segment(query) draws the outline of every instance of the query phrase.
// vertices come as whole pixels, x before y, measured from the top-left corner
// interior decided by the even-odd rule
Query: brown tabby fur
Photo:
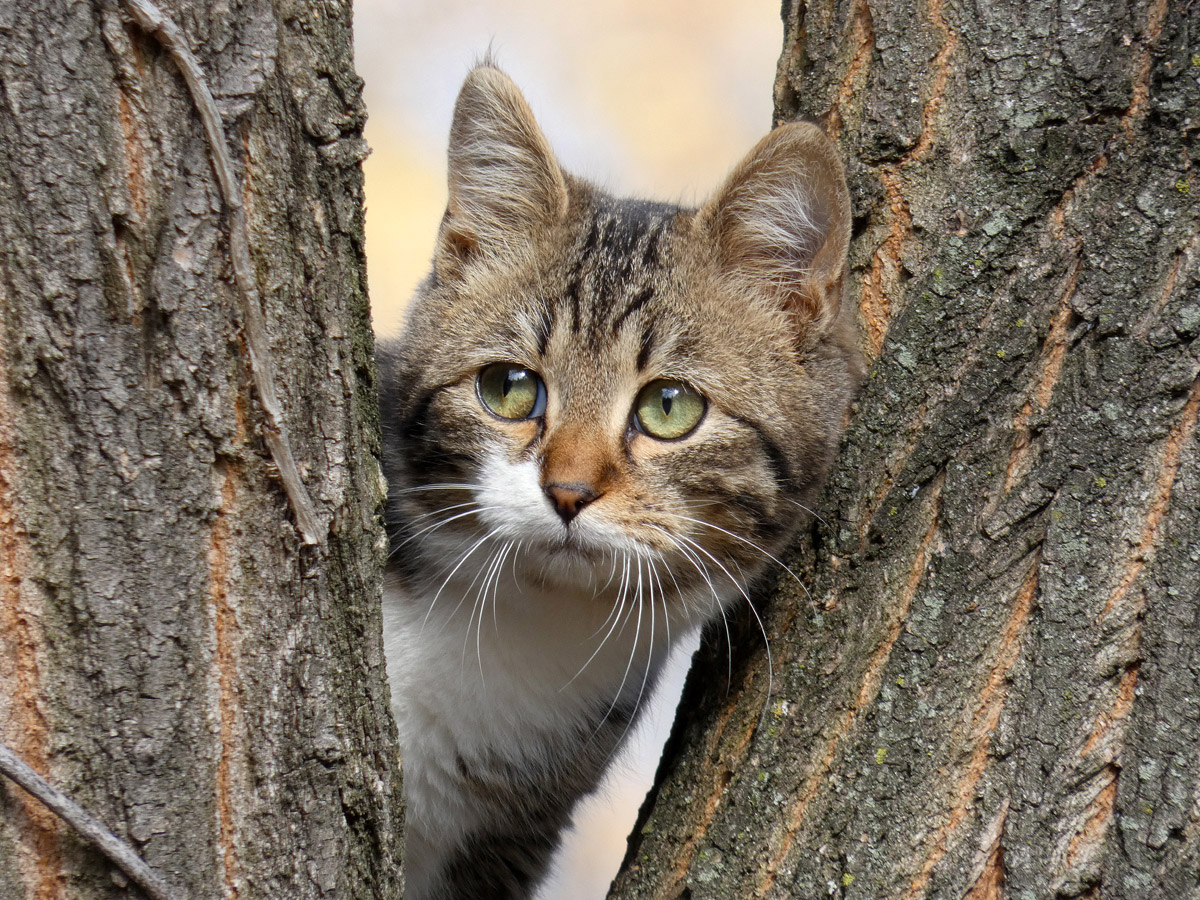
[[[428,605],[446,571],[445,548],[422,544],[421,530],[451,504],[471,502],[471,490],[419,490],[425,484],[476,484],[486,460],[533,461],[548,498],[554,485],[578,486],[596,498],[552,540],[533,530],[521,575],[539,591],[561,593],[557,614],[585,616],[578,585],[595,569],[608,571],[613,552],[585,528],[595,521],[662,557],[671,571],[661,599],[677,621],[698,623],[718,612],[717,602],[697,606],[707,578],[720,582],[721,603],[729,603],[793,535],[829,467],[860,371],[854,328],[840,301],[850,223],[849,194],[832,144],[814,124],[787,124],[766,135],[700,210],[613,197],[561,170],[519,91],[501,71],[486,63],[470,73],[459,98],[450,139],[449,198],[431,273],[413,301],[402,343],[380,347],[390,530],[397,548],[391,571],[400,603]],[[418,898],[525,897],[540,877],[569,809],[597,780],[638,705],[618,667],[607,694],[588,699],[590,714],[556,734],[528,734],[527,743],[546,752],[496,748],[474,759],[458,758],[462,792],[498,809],[423,879]],[[660,377],[684,381],[707,399],[707,413],[695,432],[677,441],[655,440],[632,427],[631,408],[640,387]],[[494,362],[514,362],[539,373],[548,390],[545,415],[525,421],[504,421],[482,409],[475,386],[479,370]],[[471,514],[438,531],[470,542],[488,530]],[[660,656],[633,647],[639,668],[630,686],[652,682]],[[718,564],[699,566],[679,549],[686,538]],[[598,623],[615,600],[591,587]],[[400,654],[417,652],[407,631],[397,639]],[[404,697],[396,702],[403,744],[406,740]],[[534,642],[555,640],[552,622]]]

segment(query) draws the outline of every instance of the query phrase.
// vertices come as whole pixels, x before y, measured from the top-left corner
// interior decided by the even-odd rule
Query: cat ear
[[[466,78],[456,103],[449,143],[449,201],[439,236],[438,263],[454,266],[476,255],[501,256],[532,235],[538,226],[560,219],[566,212],[568,195],[564,175],[520,90],[508,76],[487,62],[476,67]]]
[[[850,233],[850,203],[844,172],[833,142],[814,124],[796,123],[781,126],[763,138],[698,214],[698,222],[708,229],[715,242],[719,266],[741,286],[779,298],[795,323],[801,343],[822,337],[837,320]]]

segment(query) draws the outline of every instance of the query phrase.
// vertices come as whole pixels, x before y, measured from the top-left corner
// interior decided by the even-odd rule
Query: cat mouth
[[[579,537],[578,533],[567,529],[559,540],[546,542],[542,548],[545,553],[553,557],[566,558],[591,562],[599,562],[606,554],[593,544],[585,541]]]
[[[574,528],[564,528],[557,536],[543,535],[529,545],[548,563],[563,563],[584,564],[589,568],[606,570],[627,555],[639,553],[633,548],[628,546],[626,542],[616,543],[608,539],[606,535],[586,534]]]

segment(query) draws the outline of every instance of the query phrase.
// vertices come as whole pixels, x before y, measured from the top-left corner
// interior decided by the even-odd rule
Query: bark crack
[[[1072,183],[1051,212],[1050,217],[1053,236],[1061,241],[1065,235],[1065,221],[1075,197],[1083,186],[1107,167],[1109,150],[1117,138],[1123,135],[1127,140],[1132,141],[1134,134],[1134,126],[1142,118],[1149,96],[1149,87],[1152,74],[1153,52],[1160,37],[1165,18],[1169,10],[1167,0],[1156,0],[1146,22],[1145,39],[1141,42],[1137,58],[1137,73],[1134,78],[1130,104],[1118,120],[1118,129],[1106,142],[1106,148]]]
[[[1179,470],[1181,454],[1195,430],[1200,409],[1200,378],[1193,383],[1179,421],[1169,434],[1164,444],[1162,459],[1154,484],[1153,499],[1145,517],[1139,539],[1132,553],[1126,562],[1124,572],[1115,590],[1109,597],[1099,618],[1102,623],[1123,602],[1155,551],[1160,524],[1169,507],[1174,484]],[[1144,597],[1125,610],[1131,617],[1141,611],[1145,601]]]
[[[1197,249],[1200,245],[1200,232],[1196,232],[1175,251],[1173,262],[1158,298],[1151,308],[1147,311],[1133,332],[1135,337],[1145,339],[1152,325],[1159,317],[1174,293],[1180,272],[1186,263],[1189,270],[1196,255]]]
[[[882,684],[884,671],[910,612],[913,600],[926,572],[929,552],[940,524],[941,512],[941,495],[946,473],[941,470],[932,482],[929,501],[931,509],[929,526],[917,545],[907,579],[895,605],[888,632],[873,653],[865,669],[859,689],[853,702],[844,713],[826,742],[821,761],[810,774],[784,813],[785,831],[780,845],[765,866],[765,876],[756,887],[755,896],[762,897],[777,882],[782,864],[791,848],[803,822],[809,806],[820,790],[832,768],[842,742],[851,731],[860,714],[874,703]]]
[[[1073,318],[1072,303],[1082,265],[1081,247],[1077,244],[1074,250],[1074,260],[1056,310],[1051,317],[1049,332],[1043,344],[1038,373],[1029,396],[1013,421],[1014,441],[1006,469],[1003,490],[1007,494],[1024,471],[1032,443],[1029,422],[1035,412],[1043,412],[1048,408],[1064,364],[1068,343],[1068,331]]]
[[[1119,774],[1119,766],[1110,763],[1101,773],[1098,787],[1092,798],[1076,818],[1074,833],[1062,855],[1062,861],[1050,883],[1057,896],[1077,894],[1078,888],[1072,889],[1075,884],[1094,882],[1098,876],[1094,871],[1096,859],[1102,852],[1116,806]]]
[[[981,842],[981,851],[968,882],[968,889],[962,900],[1003,900],[1006,880],[1004,865],[1003,831],[1011,801],[1006,797],[999,810],[983,833]]]
[[[237,504],[237,487],[234,473],[224,470],[220,506],[211,532],[209,556],[210,597],[213,607],[215,658],[217,673],[220,748],[216,776],[219,841],[224,872],[225,896],[234,900],[238,897],[240,869],[237,850],[233,774],[234,761],[239,758],[241,749],[237,718],[239,705],[238,692],[238,659],[239,627],[228,589],[230,562],[232,547],[230,522]]]
[[[148,190],[143,176],[147,168],[147,155],[139,129],[133,103],[127,90],[118,84],[117,95],[120,125],[122,133],[126,175],[126,188],[139,221],[144,221],[149,207],[147,196]]]
[[[943,14],[943,0],[929,0],[929,16],[932,23],[943,35],[943,43],[933,61],[934,73],[930,83],[930,95],[922,110],[922,130],[914,147],[894,164],[883,167],[880,173],[891,218],[888,236],[873,256],[870,271],[863,276],[860,311],[872,360],[879,356],[896,305],[901,301],[903,293],[900,276],[903,266],[903,250],[912,232],[913,219],[906,195],[908,185],[905,171],[928,154],[933,145],[935,125],[942,108],[951,71],[950,60],[958,46],[958,34],[950,28]]]
[[[1120,727],[1125,721],[1132,708],[1135,697],[1138,680],[1138,668],[1135,663],[1124,673],[1118,686],[1113,703],[1098,716],[1092,730],[1080,751],[1079,757],[1084,760],[1098,748],[1103,747],[1110,762],[1116,755],[1116,750],[1111,746],[1119,737]]]
[[[851,26],[855,49],[832,106],[826,115],[827,131],[831,138],[836,139],[840,134],[844,123],[841,111],[842,107],[850,101],[860,88],[860,78],[866,74],[874,47],[874,28],[868,0],[856,0],[854,5]]]
[[[139,26],[157,39],[175,62],[184,78],[203,125],[219,187],[230,217],[230,254],[241,307],[252,376],[266,419],[263,425],[263,435],[276,465],[304,541],[309,544],[319,544],[326,530],[319,521],[295,460],[275,386],[274,366],[260,300],[254,280],[245,210],[240,185],[234,173],[221,119],[202,70],[188,47],[186,38],[176,24],[149,0],[124,0],[125,6]]]
[[[5,347],[0,343],[0,645],[5,651],[0,666],[0,682],[7,686],[5,739],[38,775],[49,774],[49,728],[41,706],[41,682],[38,648],[44,645],[39,626],[39,613],[27,607],[27,574],[30,551],[17,508],[15,477],[19,470],[11,428],[10,390],[7,378],[9,364]],[[28,825],[19,829],[21,840],[19,854],[21,867],[31,874],[26,881],[35,885],[33,900],[54,900],[62,896],[62,861],[57,819],[46,809],[23,795],[13,798]]]
[[[1136,60],[1136,73],[1132,87],[1130,104],[1120,119],[1120,125],[1127,138],[1132,139],[1134,124],[1144,113],[1149,97],[1153,58],[1153,53],[1161,34],[1162,29],[1169,7],[1168,0],[1155,0],[1147,18],[1145,29],[1145,38],[1140,44]]]
[[[952,792],[952,804],[948,815],[933,837],[928,855],[904,896],[904,900],[912,900],[923,895],[935,868],[949,850],[951,837],[965,821],[972,810],[976,788],[986,769],[991,747],[991,736],[999,723],[1007,697],[1006,685],[1009,673],[1020,656],[1023,635],[1031,614],[1038,588],[1041,554],[1040,547],[1033,555],[1029,571],[1016,594],[1010,615],[1000,635],[987,681],[977,701],[969,722],[957,730],[960,740],[973,745],[961,777]]]
[[[923,399],[905,430],[908,435],[903,446],[889,458],[882,468],[882,473],[878,487],[860,508],[858,532],[858,552],[866,550],[866,543],[874,518],[895,486],[895,480],[906,462],[917,447],[920,430],[925,424],[929,414],[929,401]]]

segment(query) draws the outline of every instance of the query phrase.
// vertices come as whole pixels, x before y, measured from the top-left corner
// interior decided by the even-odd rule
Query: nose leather
[[[600,496],[591,486],[581,483],[551,483],[544,486],[544,491],[565,525],[569,523],[582,509]]]

